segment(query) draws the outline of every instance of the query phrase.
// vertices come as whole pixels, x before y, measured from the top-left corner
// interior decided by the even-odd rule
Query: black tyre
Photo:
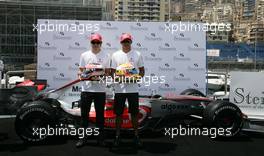
[[[40,142],[46,140],[46,139],[48,135],[41,135],[40,137],[40,130],[43,130],[42,134],[48,131],[47,127],[55,127],[55,114],[56,114],[54,109],[47,103],[42,101],[36,101],[29,103],[21,108],[18,112],[16,117],[15,124],[15,129],[17,134],[23,141],[32,143],[33,142]]]
[[[162,96],[157,94],[155,95],[154,95],[150,98],[161,98]]]
[[[9,100],[9,108],[8,106],[9,111],[13,114],[16,114],[17,110],[26,102],[32,101],[34,97],[35,97],[37,93],[36,88],[27,86],[26,87],[22,86],[24,87],[16,87],[12,90],[12,94],[10,96],[8,102]]]
[[[194,89],[187,89],[183,91],[179,94],[182,95],[190,95],[195,96],[206,97],[203,93],[198,90]]]
[[[238,134],[242,128],[243,124],[242,113],[240,109],[234,104],[227,101],[226,101],[216,100],[218,101],[211,102],[205,109],[203,115],[204,123],[210,128],[215,128],[220,131],[220,128],[225,131],[223,135],[218,135],[215,137],[230,137],[234,136]]]

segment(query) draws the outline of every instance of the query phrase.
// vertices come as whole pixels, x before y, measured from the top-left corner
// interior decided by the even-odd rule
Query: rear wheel
[[[17,134],[23,141],[28,142],[40,142],[46,140],[48,136],[47,133],[49,128],[55,127],[55,113],[53,109],[48,103],[41,101],[35,101],[33,102],[28,104],[27,106],[23,107],[18,111],[15,122],[15,129]]]
[[[162,96],[158,94],[156,94],[151,97],[152,98],[161,98]]]
[[[37,93],[36,88],[27,86],[21,86],[19,87],[15,87],[12,91],[12,93],[9,98],[9,110],[11,113],[12,114],[16,114],[17,111],[25,102],[32,101],[34,97],[35,97]]]
[[[210,128],[216,128],[216,129],[219,133],[224,130],[224,132],[221,132],[221,135],[217,135],[217,137],[231,137],[237,135],[240,131],[243,125],[242,114],[241,110],[234,104],[226,101],[221,101],[220,100],[212,102],[205,108],[203,116],[205,124]]]
[[[203,93],[198,90],[194,89],[187,89],[183,91],[179,94],[182,95],[190,95],[195,96],[206,97]]]

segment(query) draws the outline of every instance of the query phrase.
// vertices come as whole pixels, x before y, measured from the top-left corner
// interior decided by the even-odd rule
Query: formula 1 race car
[[[163,97],[158,95],[150,96],[140,96],[139,101],[139,119],[138,121],[140,130],[147,130],[160,131],[167,127],[176,126],[180,124],[192,125],[196,126],[199,125],[208,127],[225,128],[230,130],[231,135],[225,137],[230,137],[239,133],[243,125],[244,117],[239,108],[235,105],[227,101],[210,99],[206,97],[199,91],[192,89],[187,89],[179,95],[172,97]],[[48,136],[39,137],[39,136],[33,134],[33,128],[44,128],[48,126],[53,127],[63,126],[64,127],[78,127],[80,120],[80,102],[79,102],[81,87],[81,80],[78,79],[60,88],[39,95],[32,101],[26,102],[18,111],[16,116],[15,125],[16,132],[20,137],[23,140],[27,142],[37,142],[45,140]],[[115,130],[115,115],[113,109],[114,99],[112,94],[107,94],[105,106],[105,128]],[[131,119],[126,105],[123,116],[122,130],[132,130]],[[90,123],[95,125],[96,119],[95,111],[93,105],[92,106],[89,116]]]

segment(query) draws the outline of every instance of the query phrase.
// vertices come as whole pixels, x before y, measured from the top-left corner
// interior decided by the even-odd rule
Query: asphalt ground
[[[117,149],[112,147],[113,135],[108,134],[106,141],[106,147],[97,147],[95,139],[91,138],[87,144],[87,145],[79,149],[74,146],[77,141],[77,137],[55,137],[45,143],[32,145],[23,143],[20,138],[16,134],[14,128],[14,119],[0,119],[0,156],[7,156],[11,155],[24,156],[38,155],[39,156],[66,156],[71,155],[86,156],[91,155],[91,156],[114,155],[142,155],[146,156],[151,155],[160,155],[164,156],[168,155],[179,156],[194,156],[199,155],[222,156],[262,156],[264,153],[264,135],[259,133],[244,133],[235,138],[215,140],[205,136],[178,136],[172,139],[160,133],[159,134],[153,133],[146,133],[141,136],[144,146],[142,149],[136,149],[133,145],[131,137],[133,137],[123,133],[123,141],[121,146]]]

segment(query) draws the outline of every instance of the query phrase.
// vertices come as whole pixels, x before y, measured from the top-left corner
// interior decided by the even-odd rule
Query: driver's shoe
[[[133,142],[134,140],[134,145],[138,148],[142,148],[143,146],[143,144],[139,137],[140,136],[134,136]]]
[[[113,145],[115,147],[119,147],[121,141],[120,136],[116,136],[114,140]]]
[[[87,140],[86,138],[81,138],[81,140],[80,138],[76,144],[77,149],[78,148],[82,147],[86,144]]]
[[[97,142],[98,145],[102,147],[105,147],[106,145],[105,141],[102,139],[98,139]]]

